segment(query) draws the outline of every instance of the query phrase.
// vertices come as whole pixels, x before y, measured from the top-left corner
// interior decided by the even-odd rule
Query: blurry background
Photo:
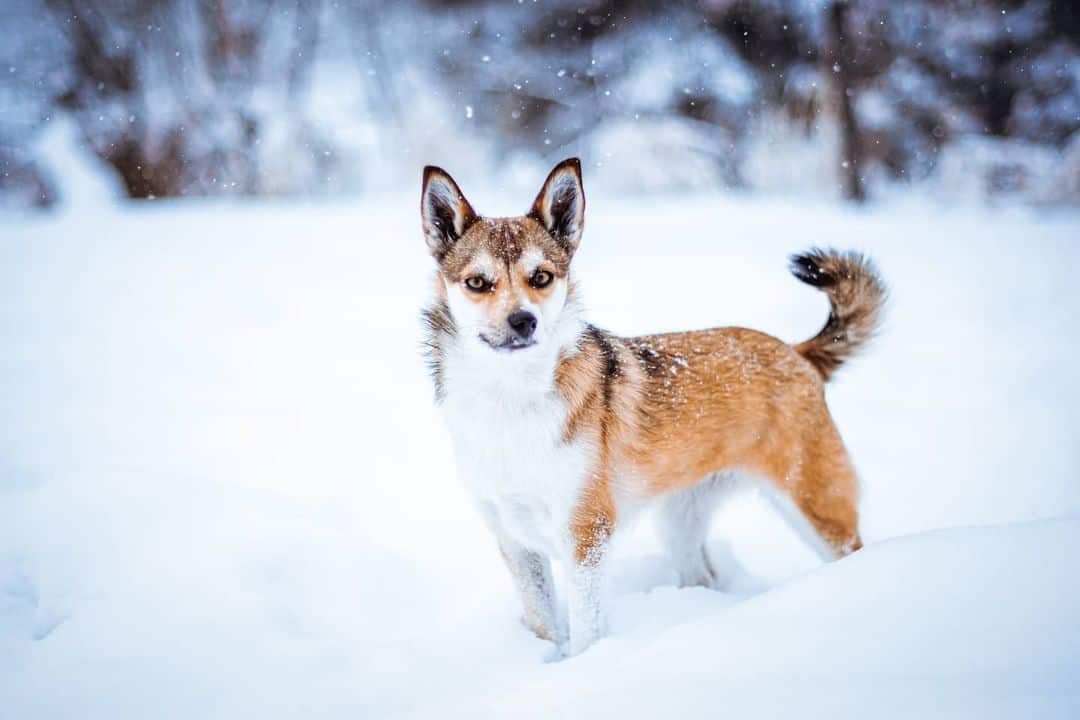
[[[859,199],[913,188],[948,198],[1015,197],[1027,203],[1080,203],[1080,6],[1071,0],[705,0],[658,3],[629,0],[402,0],[398,2],[315,0],[10,0],[0,5],[0,203],[9,207],[50,207],[78,191],[68,171],[73,154],[92,156],[115,171],[117,192],[133,198],[200,195],[318,195],[413,187],[421,165],[436,162],[517,184],[525,169],[580,153],[589,165],[590,181],[628,191],[732,188]]]

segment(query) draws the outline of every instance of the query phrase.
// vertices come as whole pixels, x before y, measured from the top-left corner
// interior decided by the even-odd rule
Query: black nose
[[[508,323],[519,337],[526,340],[531,338],[537,326],[537,318],[530,312],[526,310],[518,310],[509,315],[507,319]]]

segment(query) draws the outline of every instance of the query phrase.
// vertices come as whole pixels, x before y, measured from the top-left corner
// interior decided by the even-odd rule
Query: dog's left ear
[[[452,177],[445,171],[438,167],[426,166],[423,173],[421,208],[423,230],[429,249],[436,259],[440,262],[452,246],[478,218],[475,212]]]
[[[571,253],[576,251],[582,236],[584,220],[585,200],[582,181],[580,160],[576,158],[569,158],[556,165],[549,175],[529,212],[529,216],[540,222],[555,239]]]

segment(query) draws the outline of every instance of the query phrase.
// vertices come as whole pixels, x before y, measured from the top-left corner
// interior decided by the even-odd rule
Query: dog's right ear
[[[421,204],[423,231],[430,251],[437,260],[441,261],[452,246],[478,218],[475,212],[450,175],[440,168],[432,166],[424,167]]]

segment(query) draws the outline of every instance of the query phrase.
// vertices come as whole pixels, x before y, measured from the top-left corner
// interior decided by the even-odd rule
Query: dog
[[[860,548],[857,477],[824,400],[824,384],[877,330],[887,292],[871,262],[858,254],[813,250],[790,260],[795,277],[827,293],[832,310],[822,331],[794,347],[762,332],[734,327],[627,338],[614,336],[585,321],[570,265],[582,239],[585,204],[580,160],[571,157],[554,167],[526,215],[510,218],[479,217],[449,174],[434,166],[424,168],[421,201],[423,235],[436,264],[435,297],[424,312],[427,353],[438,403],[444,413],[463,481],[497,542],[522,600],[525,624],[539,637],[554,642],[560,657],[578,654],[605,632],[602,583],[610,542],[621,524],[649,503],[658,505],[658,526],[676,562],[680,584],[720,587],[724,581],[704,551],[710,516],[719,501],[747,478],[771,490],[778,506],[825,560],[844,556]],[[565,620],[558,609],[551,560],[563,564],[567,597]]]

